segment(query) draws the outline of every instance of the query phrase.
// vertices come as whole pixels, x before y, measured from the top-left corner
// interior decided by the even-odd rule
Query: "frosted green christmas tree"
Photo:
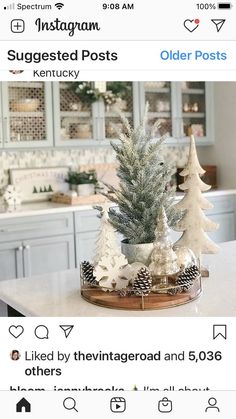
[[[162,144],[166,137],[162,137],[158,140],[153,138],[157,129],[161,124],[155,124],[149,137],[146,133],[148,106],[146,106],[145,115],[142,123],[137,129],[132,129],[128,121],[125,117],[121,117],[126,132],[120,135],[120,144],[111,143],[115,151],[119,166],[117,174],[120,180],[119,189],[111,188],[114,196],[110,198],[113,202],[117,203],[119,207],[119,212],[115,209],[110,209],[109,215],[112,225],[127,239],[130,244],[152,243],[155,238],[154,232],[158,216],[162,206],[165,208],[168,220],[170,226],[174,226],[179,217],[171,207],[175,191],[170,187],[173,170],[171,166],[165,161],[161,152]]]

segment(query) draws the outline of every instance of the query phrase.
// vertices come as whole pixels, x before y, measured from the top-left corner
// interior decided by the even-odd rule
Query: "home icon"
[[[31,412],[31,404],[24,398],[22,398],[16,405],[16,412]]]

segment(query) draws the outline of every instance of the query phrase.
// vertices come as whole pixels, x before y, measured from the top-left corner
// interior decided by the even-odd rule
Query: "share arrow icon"
[[[74,327],[74,325],[60,325],[59,327],[64,331],[66,339],[67,337],[68,339],[68,337],[73,329]]]
[[[211,20],[214,24],[216,27],[217,32],[221,32],[220,31],[224,24],[226,20],[227,19],[211,19]]]

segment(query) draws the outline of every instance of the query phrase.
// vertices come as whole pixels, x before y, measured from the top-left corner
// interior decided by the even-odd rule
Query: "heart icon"
[[[184,26],[189,32],[193,32],[194,31],[198,28],[200,21],[199,19],[186,19],[184,22]]]
[[[24,330],[24,329],[21,325],[15,326],[13,325],[9,327],[9,333],[15,338],[17,338],[23,334]]]

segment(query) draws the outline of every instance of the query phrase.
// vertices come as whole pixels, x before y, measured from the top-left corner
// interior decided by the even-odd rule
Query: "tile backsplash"
[[[100,147],[102,148],[91,148],[69,149],[56,149],[28,151],[4,151],[0,152],[0,189],[3,189],[9,182],[9,169],[14,168],[50,167],[61,166],[67,166],[76,169],[81,165],[90,164],[113,163],[115,160],[115,155],[112,149],[108,147],[106,148]],[[164,147],[164,154],[168,160],[173,162],[173,165],[182,167],[186,162],[188,154],[188,147]]]

